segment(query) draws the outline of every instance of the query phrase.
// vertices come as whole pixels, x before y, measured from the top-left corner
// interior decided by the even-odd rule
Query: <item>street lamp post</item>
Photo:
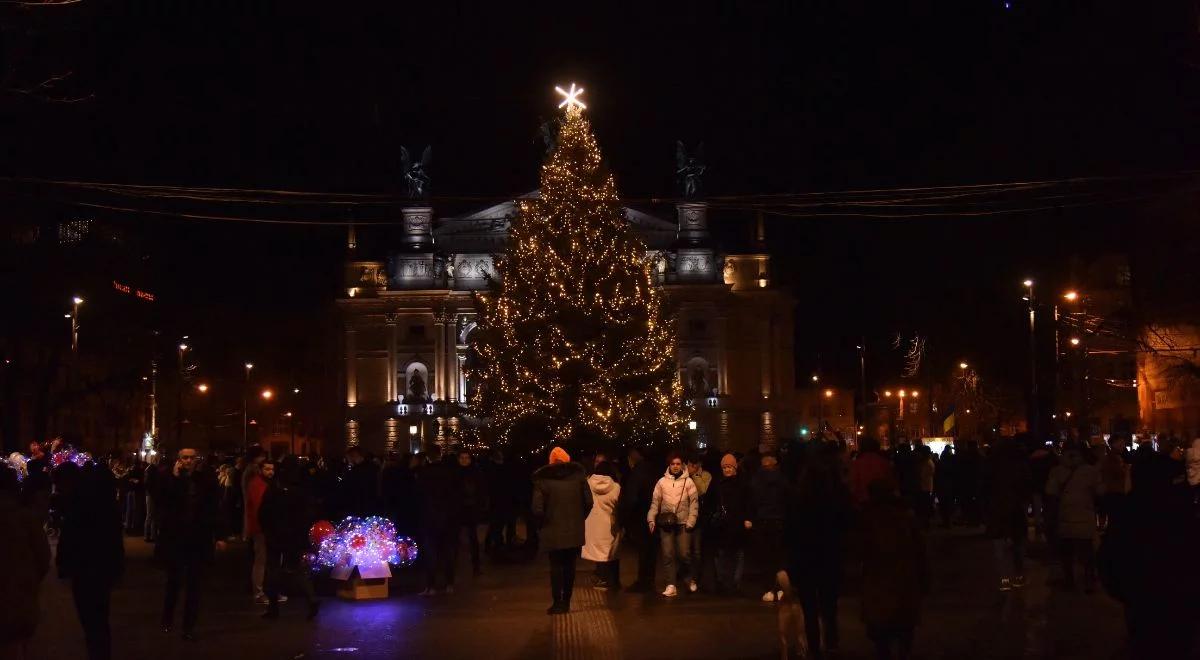
[[[185,355],[189,347],[185,342],[178,345],[178,375],[176,421],[176,430],[175,441],[177,445],[176,449],[183,449],[182,428],[182,423],[184,415],[183,406],[183,393],[185,377]]]
[[[81,297],[75,296],[72,300],[73,304],[72,313],[70,317],[71,321],[71,340],[72,352],[77,354],[78,350],[78,345],[79,325],[78,321],[79,315],[79,307],[84,301]]]
[[[865,424],[867,416],[867,393],[865,373],[865,337],[862,337],[862,344],[857,345],[860,361],[860,389],[861,403],[860,416],[855,425],[856,427],[860,424]]]
[[[243,405],[242,409],[243,425],[243,452],[248,451],[248,417],[247,413],[249,384],[251,371],[254,367],[253,363],[247,362],[244,364],[245,376],[243,391]]]
[[[1035,440],[1040,440],[1039,427],[1039,411],[1036,348],[1036,305],[1033,279],[1026,279],[1023,283],[1027,290],[1029,325],[1030,377],[1030,405],[1029,428]]]

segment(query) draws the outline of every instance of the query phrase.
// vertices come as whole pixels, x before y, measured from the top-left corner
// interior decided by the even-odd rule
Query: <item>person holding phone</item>
[[[161,506],[160,536],[155,548],[155,558],[166,568],[167,578],[161,624],[164,632],[171,632],[174,620],[174,611],[182,589],[184,597],[183,638],[189,641],[194,640],[199,611],[200,590],[207,567],[214,559],[214,549],[223,550],[225,545],[220,524],[218,487],[214,474],[200,462],[195,448],[182,448],[170,472],[164,477],[160,492]]]

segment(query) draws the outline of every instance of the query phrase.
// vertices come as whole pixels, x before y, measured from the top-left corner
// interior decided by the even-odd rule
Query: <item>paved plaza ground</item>
[[[527,564],[485,565],[483,575],[473,579],[464,554],[456,594],[418,598],[419,575],[401,575],[387,600],[354,603],[327,598],[317,622],[305,623],[302,603],[285,604],[280,621],[265,622],[245,590],[245,548],[235,544],[222,554],[207,581],[197,642],[187,642],[158,630],[164,576],[150,564],[150,547],[139,539],[128,539],[127,573],[113,598],[114,656],[121,659],[166,658],[363,660],[381,658],[687,658],[778,658],[774,605],[747,598],[721,598],[700,594],[668,600],[657,595],[605,594],[589,587],[591,565],[583,561],[571,615],[548,617],[548,566],[543,557]],[[935,530],[928,539],[933,581],[917,634],[916,657],[930,659],[1051,658],[1124,658],[1124,626],[1119,605],[1103,594],[1066,593],[1046,587],[1047,566],[1036,558],[1029,562],[1028,588],[1003,594],[994,587],[990,542],[974,529]],[[49,578],[43,586],[44,618],[33,647],[34,660],[67,660],[83,657],[83,642],[66,583]],[[841,602],[842,658],[873,657],[860,620],[857,591],[852,574]],[[622,562],[625,582],[632,580],[633,557]]]

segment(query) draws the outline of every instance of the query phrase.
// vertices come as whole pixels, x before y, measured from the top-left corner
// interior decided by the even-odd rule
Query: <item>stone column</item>
[[[459,378],[457,354],[457,325],[454,313],[448,313],[445,318],[445,329],[446,335],[444,343],[445,356],[444,360],[447,370],[445,382],[446,386],[444,399],[449,400],[459,400],[459,391],[458,384]]]
[[[397,334],[397,314],[392,312],[385,315],[385,321],[388,327],[387,339],[388,343],[387,350],[387,381],[386,394],[389,404],[397,401],[398,397],[397,389],[396,358],[396,348],[398,339]]]
[[[772,321],[768,318],[761,321],[759,333],[760,337],[761,379],[762,395],[765,401],[773,395],[772,361],[771,349],[772,341]]]
[[[420,207],[406,207],[401,210],[403,221],[403,235],[402,242],[404,246],[411,249],[432,246],[432,224],[433,208],[425,206]]]
[[[707,214],[708,206],[706,202],[682,202],[676,204],[678,225],[677,232],[677,238],[681,243],[698,244],[706,241],[709,236],[707,226]]]
[[[434,333],[434,375],[430,380],[431,394],[438,394],[444,399],[446,395],[445,378],[446,373],[445,346],[445,315],[439,312],[434,315],[435,328]]]
[[[728,337],[727,328],[727,317],[723,315],[716,316],[716,331],[717,389],[719,395],[724,396],[728,394],[728,363],[726,342]]]
[[[345,363],[346,385],[346,397],[345,402],[346,406],[351,408],[357,405],[357,376],[356,332],[352,324],[346,324],[345,329]]]

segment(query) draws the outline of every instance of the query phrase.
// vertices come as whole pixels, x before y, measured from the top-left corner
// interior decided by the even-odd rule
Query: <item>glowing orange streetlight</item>
[[[261,392],[261,396],[263,399],[268,401],[272,399],[274,395],[273,391],[269,389],[265,389]]]
[[[1077,337],[1072,337],[1069,341],[1072,346],[1079,346],[1081,342],[1081,340]]]
[[[206,393],[209,389],[209,385],[202,383],[196,386],[197,391],[201,393],[201,394]]]
[[[912,398],[916,398],[919,396],[919,392],[915,390],[914,390],[910,392]]]
[[[890,397],[892,396],[892,392],[889,390],[885,390],[884,395],[886,397]]]
[[[1065,300],[1072,302],[1076,301],[1079,297],[1079,292],[1072,290],[1067,292],[1063,296]]]
[[[824,391],[824,396],[827,398],[831,398],[833,395],[833,391],[830,389],[828,389]]]

